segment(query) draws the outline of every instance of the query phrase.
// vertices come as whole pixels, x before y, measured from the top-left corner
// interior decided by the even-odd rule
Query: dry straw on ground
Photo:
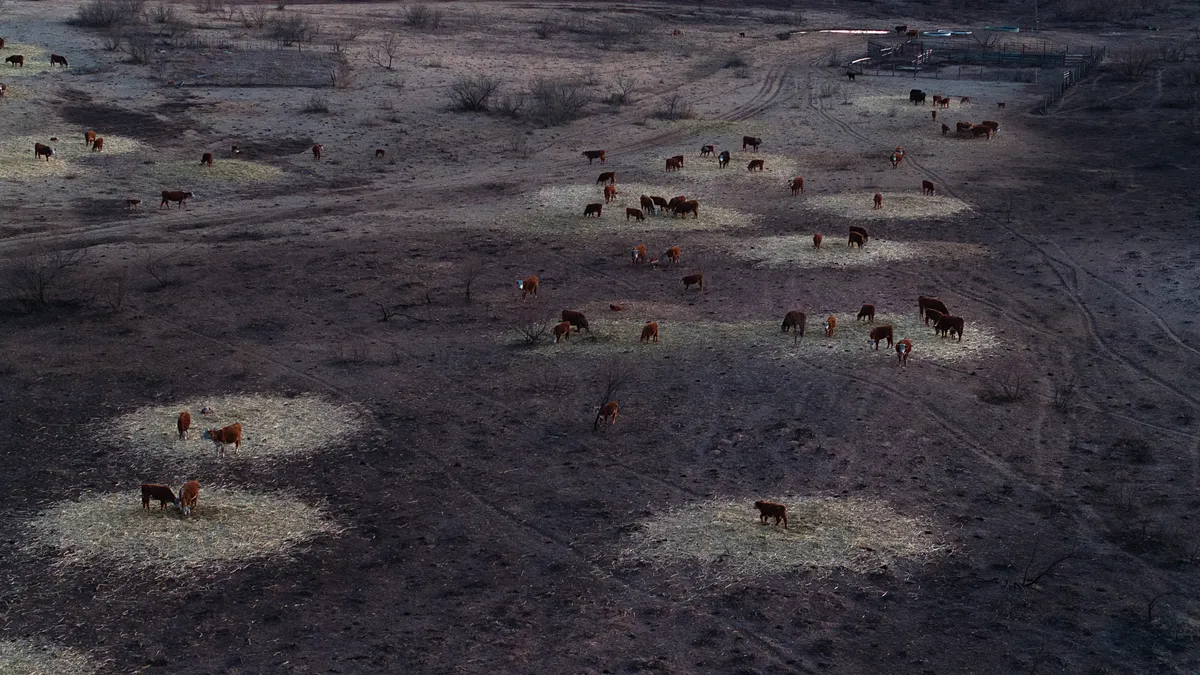
[[[23,43],[6,42],[3,59],[13,55],[22,55],[24,59],[24,67],[15,67],[11,64],[0,61],[0,78],[7,80],[14,78],[38,75],[48,72],[61,71],[66,73],[70,70],[61,66],[52,66],[50,62],[50,53],[40,47]]]
[[[875,192],[845,193],[810,197],[803,203],[805,207],[843,217],[864,220],[911,220],[949,217],[971,209],[968,204],[956,198],[937,195],[921,195],[919,179],[914,181],[913,189],[908,192],[882,192],[883,197],[882,208],[875,210],[873,199]]]
[[[59,129],[49,129],[41,135],[25,135],[0,139],[0,178],[20,180],[37,178],[52,175],[61,175],[92,168],[78,160],[84,157],[94,157],[101,161],[106,156],[123,154],[137,151],[145,147],[136,140],[119,136],[104,136],[104,149],[98,153],[93,153],[90,148],[85,146],[83,132],[71,129],[68,136],[64,125]],[[43,158],[36,158],[34,154],[35,143],[42,143],[55,149],[55,154],[48,162]],[[57,137],[59,141],[51,141],[50,137]]]
[[[617,230],[634,234],[651,231],[734,229],[751,225],[757,220],[755,216],[715,205],[707,200],[703,193],[687,193],[678,186],[670,187],[640,183],[621,183],[618,171],[617,198],[613,203],[605,204],[600,218],[582,217],[587,204],[604,202],[602,185],[577,184],[546,188],[533,193],[525,210],[514,214],[509,219],[520,227],[543,232],[593,232]],[[664,213],[658,216],[646,215],[645,221],[626,220],[625,208],[640,208],[640,195],[660,196],[668,200],[682,192],[690,199],[699,200],[699,217],[688,216],[682,217]]]
[[[897,315],[877,313],[873,324],[857,320],[856,313],[808,312],[806,336],[801,345],[794,345],[791,339],[784,339],[781,346],[785,353],[803,359],[824,353],[850,358],[883,360],[893,366],[899,362],[894,347],[889,348],[886,341],[881,342],[877,350],[870,344],[869,335],[872,328],[887,325],[892,325],[895,342],[907,338],[914,344],[908,365],[912,366],[922,361],[948,363],[980,358],[987,352],[1003,347],[1004,343],[990,326],[966,318],[962,342],[954,338],[936,336],[932,325],[927,327],[917,315],[917,308],[914,300],[911,314]],[[831,314],[837,318],[837,324],[832,338],[825,338],[822,329],[825,319]]]
[[[57,503],[30,522],[33,533],[28,549],[32,554],[48,547],[55,550],[55,564],[85,565],[106,563],[112,568],[145,570],[161,577],[174,578],[205,568],[224,568],[284,554],[318,536],[338,532],[319,507],[306,504],[296,495],[283,492],[254,492],[202,486],[197,506],[189,516],[183,516],[172,506],[160,511],[157,502],[152,502],[150,512],[143,509],[139,490],[102,494],[87,494],[78,499]]]
[[[682,185],[708,183],[718,180],[727,181],[753,181],[756,189],[773,190],[782,195],[787,195],[792,178],[797,174],[797,164],[795,160],[779,155],[764,153],[740,152],[740,144],[729,148],[716,148],[717,153],[727,149],[732,153],[729,165],[722,170],[715,156],[701,157],[698,148],[685,154],[684,169],[669,173],[665,172],[666,153],[648,160],[647,168],[664,173],[664,181],[677,186]],[[750,172],[747,167],[749,162],[756,159],[764,161],[764,170]]]
[[[838,267],[849,268],[870,266],[906,260],[962,261],[987,254],[983,245],[932,241],[892,241],[872,238],[863,249],[848,247],[848,233],[826,233],[820,249],[813,248],[812,234],[775,236],[748,239],[732,250],[735,256],[753,262],[762,267]]]
[[[708,500],[660,513],[642,521],[627,548],[622,551],[621,559],[628,562],[646,562],[666,568],[681,562],[698,563],[712,575],[728,582],[803,570],[822,575],[840,568],[863,573],[897,561],[930,559],[949,550],[933,533],[931,523],[923,519],[902,515],[880,500],[851,498],[805,497],[781,500],[788,509],[788,528],[760,524],[753,498]]]
[[[147,166],[144,171],[152,178],[163,183],[176,183],[190,185],[199,182],[249,182],[273,180],[283,175],[283,171],[277,167],[252,161],[229,159],[216,159],[211,167],[200,163],[198,156],[194,159],[159,162]]]
[[[55,645],[25,640],[0,640],[0,673],[16,675],[88,675],[98,670],[100,664],[77,650]]]
[[[363,427],[362,415],[357,409],[331,403],[320,397],[311,395],[289,398],[253,394],[218,396],[181,402],[166,406],[147,406],[106,422],[99,431],[108,434],[113,442],[132,451],[186,461],[217,461],[216,445],[202,433],[207,429],[220,428],[237,422],[243,425],[242,447],[235,456],[233,446],[228,446],[226,460],[235,457],[258,461],[316,453],[346,440]],[[193,418],[188,440],[179,440],[176,428],[177,415],[187,409]],[[213,410],[209,415],[200,414],[204,406]]]

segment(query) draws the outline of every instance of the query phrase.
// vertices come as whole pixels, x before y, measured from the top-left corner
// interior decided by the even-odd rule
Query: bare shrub
[[[401,39],[398,33],[393,32],[386,35],[380,43],[368,54],[368,58],[377,65],[386,69],[392,70],[395,59],[400,52],[401,44]]]
[[[518,117],[524,112],[529,100],[528,92],[520,91],[505,94],[497,99],[494,108],[496,112],[502,114],[513,117]]]
[[[981,399],[990,403],[1012,403],[1024,399],[1028,393],[1028,383],[1025,374],[1019,371],[1011,370],[1006,370],[994,376],[989,383],[987,388],[979,395]]]
[[[826,61],[826,65],[830,67],[839,67],[842,65],[842,61],[839,55],[838,49],[835,47],[829,51]]]
[[[129,277],[127,270],[123,270],[104,278],[100,286],[98,301],[105,306],[110,313],[116,313],[120,311],[128,294],[129,287],[128,283]]]
[[[726,56],[722,63],[721,68],[725,69],[734,68],[742,68],[751,66],[748,58],[742,54],[735,53]]]
[[[553,320],[536,310],[526,310],[518,313],[512,324],[513,329],[527,345],[536,345],[547,336]]]
[[[460,269],[460,279],[463,285],[465,300],[470,303],[472,299],[472,290],[475,283],[483,273],[484,269],[483,261],[477,259],[473,259],[463,265]]]
[[[453,110],[467,112],[476,112],[487,111],[490,100],[500,86],[501,81],[499,77],[483,74],[472,76],[462,76],[450,88],[449,95]]]
[[[167,251],[157,251],[151,248],[147,248],[143,252],[141,261],[143,270],[157,283],[157,288],[161,289],[178,284],[180,279],[168,260],[178,253],[179,249]]]
[[[1137,464],[1147,464],[1153,462],[1153,454],[1152,447],[1146,440],[1139,438],[1121,438],[1113,442],[1112,447],[1114,454],[1123,454],[1131,462]]]
[[[1117,72],[1132,79],[1140,79],[1146,74],[1155,61],[1155,53],[1151,47],[1144,45],[1134,45],[1114,52],[1114,62]]]
[[[1061,413],[1069,411],[1076,396],[1077,392],[1077,383],[1073,376],[1056,384],[1052,403],[1055,410]]]
[[[125,29],[123,25],[118,24],[109,25],[101,39],[102,48],[106,51],[113,52],[119,50],[125,38]]]
[[[77,275],[78,268],[88,259],[88,248],[31,253],[13,263],[3,278],[3,289],[6,300],[19,311],[30,314],[57,306],[75,306],[87,301],[91,296],[90,286]]]
[[[439,8],[435,8],[423,3],[418,3],[402,8],[400,16],[401,20],[404,25],[424,30],[435,30],[439,28],[446,14]]]
[[[268,14],[268,8],[264,5],[257,4],[251,6],[247,9],[239,9],[239,16],[244,27],[248,28],[261,29],[266,25]]]
[[[582,85],[574,80],[539,78],[530,85],[531,105],[529,115],[536,121],[547,126],[556,126],[579,118],[590,101],[590,97]]]
[[[160,3],[147,11],[147,17],[152,23],[163,24],[176,19],[177,15],[174,6],[170,6]]]
[[[145,0],[91,0],[76,10],[76,15],[68,23],[75,26],[92,28],[106,28],[115,24],[127,24],[138,23],[143,17]]]
[[[620,359],[614,359],[606,364],[601,373],[602,394],[598,397],[597,414],[593,426],[594,430],[598,429],[601,421],[600,411],[608,402],[617,401],[622,388],[629,382],[633,370],[627,362]]]
[[[302,112],[310,114],[326,114],[330,112],[328,100],[326,97],[320,94],[315,94],[311,96],[302,109]]]
[[[218,12],[222,10],[223,0],[194,0],[193,9],[196,13],[201,14]]]
[[[616,77],[614,84],[617,91],[612,97],[612,102],[618,105],[628,105],[633,103],[633,94],[638,84],[637,79],[629,75],[620,75]]]
[[[822,82],[818,89],[818,96],[821,98],[831,98],[841,93],[841,88],[838,84],[830,82]]]
[[[686,101],[680,93],[675,93],[661,99],[661,105],[655,113],[655,117],[666,120],[673,120],[690,119],[695,117],[691,104]]]
[[[340,55],[345,54],[348,50],[350,45],[363,35],[365,30],[355,27],[332,34],[327,38],[326,43],[330,46],[332,53]]]
[[[152,59],[154,38],[151,34],[143,32],[131,32],[126,34],[124,44],[122,49],[130,58],[133,63],[144,65],[150,63]]]
[[[548,14],[534,22],[533,27],[535,36],[541,39],[549,39],[561,31],[565,28],[564,23],[558,15]]]
[[[527,158],[532,154],[529,145],[528,140],[525,134],[519,132],[512,135],[509,140],[509,144],[508,148],[511,153],[523,158]]]
[[[330,83],[334,88],[345,89],[353,86],[355,79],[355,72],[351,63],[343,57],[334,65],[329,68],[329,72]]]
[[[298,12],[288,12],[271,17],[267,22],[266,33],[269,38],[276,41],[281,47],[288,47],[295,44],[300,51],[303,44],[312,42],[319,33],[319,26],[315,19],[305,14]]]

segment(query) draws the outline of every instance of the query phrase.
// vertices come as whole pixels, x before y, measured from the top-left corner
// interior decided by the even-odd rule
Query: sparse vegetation
[[[1130,46],[1113,52],[1115,69],[1121,74],[1132,79],[1140,79],[1148,72],[1155,60],[1156,54],[1152,47],[1143,44]]]
[[[401,11],[400,17],[403,24],[410,27],[425,30],[437,30],[441,25],[445,17],[445,12],[441,9],[422,3],[418,3],[404,7]]]
[[[145,0],[91,0],[77,9],[75,17],[69,21],[72,25],[89,28],[105,28],[115,25],[128,25],[138,23],[143,19],[144,15]]]
[[[1070,377],[1059,382],[1055,386],[1054,393],[1052,402],[1054,409],[1061,413],[1069,412],[1077,393],[1077,385],[1075,377]]]
[[[535,121],[546,126],[555,126],[569,122],[580,117],[590,101],[590,97],[582,85],[570,79],[556,79],[540,78],[533,81],[530,87],[530,99],[529,116]]]
[[[327,98],[320,94],[313,94],[304,105],[302,112],[310,114],[326,114],[330,112],[330,107]]]
[[[667,120],[674,120],[691,119],[695,117],[691,104],[679,93],[674,93],[661,99],[661,103],[655,114],[656,118]]]
[[[502,82],[499,77],[483,74],[460,77],[450,88],[449,95],[453,109],[462,112],[480,112],[488,110],[491,99],[499,88]]]
[[[299,51],[304,44],[311,43],[321,31],[315,19],[306,14],[299,12],[286,12],[271,17],[267,22],[265,28],[267,37],[275,41],[282,47],[291,47],[294,43]]]
[[[553,322],[538,310],[530,309],[522,309],[512,323],[512,328],[526,345],[536,345],[546,338]]]
[[[399,33],[391,32],[384,36],[384,37],[376,47],[369,52],[369,57],[375,64],[392,71],[395,59],[400,52],[402,42]]]
[[[15,311],[30,314],[54,307],[65,307],[78,306],[88,301],[92,296],[91,288],[81,277],[79,273],[81,267],[89,257],[87,248],[30,253],[18,259],[6,269],[2,281],[5,300]]]
[[[980,398],[986,402],[1001,404],[1018,402],[1026,397],[1028,393],[1028,384],[1026,375],[1022,372],[1013,370],[1005,370],[993,376],[987,388],[981,393]]]

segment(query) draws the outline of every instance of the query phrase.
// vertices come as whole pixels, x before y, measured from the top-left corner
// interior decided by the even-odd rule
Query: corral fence
[[[1079,57],[1073,61],[1069,61],[1069,66],[1062,72],[1061,79],[1056,82],[1052,90],[1035,110],[1041,114],[1047,114],[1052,106],[1065,95],[1066,91],[1085,77],[1099,64],[1104,60],[1107,50],[1103,47],[1090,51],[1088,55],[1071,55]]]

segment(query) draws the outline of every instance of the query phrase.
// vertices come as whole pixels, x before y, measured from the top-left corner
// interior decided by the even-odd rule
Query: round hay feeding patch
[[[304,396],[289,398],[258,395],[229,395],[182,402],[167,406],[146,406],[105,423],[100,431],[109,433],[113,442],[133,451],[187,461],[218,461],[215,443],[204,436],[204,431],[239,423],[243,426],[242,444],[236,455],[232,444],[226,448],[226,459],[237,457],[258,461],[312,454],[345,441],[363,427],[363,415],[355,408],[333,404],[318,396]],[[187,440],[179,440],[176,425],[177,415],[187,409],[193,420]],[[200,413],[205,406],[212,410],[208,415]]]
[[[273,180],[283,175],[283,170],[273,166],[251,161],[232,159],[215,159],[213,166],[202,165],[197,157],[192,160],[181,160],[155,163],[146,167],[143,171],[151,178],[163,183],[224,182],[252,182]]]
[[[882,208],[875,210],[873,199],[875,192],[846,193],[811,197],[803,203],[806,207],[843,217],[864,220],[893,220],[904,219],[913,220],[948,217],[972,208],[965,202],[953,197],[934,195],[921,195],[919,180],[911,192],[882,192],[883,197]]]
[[[69,135],[60,130],[50,130],[40,135],[25,135],[0,139],[0,178],[17,179],[30,179],[53,175],[61,175],[84,168],[78,160],[83,157],[91,156],[100,157],[107,155],[135,152],[143,147],[137,140],[118,136],[105,136],[103,152],[94,153],[84,145],[83,133],[71,130]],[[34,156],[35,143],[42,143],[53,148],[56,154],[48,161]],[[59,138],[57,142],[50,141],[51,136]]]
[[[284,554],[320,535],[336,533],[337,529],[325,516],[321,508],[304,503],[297,495],[283,492],[255,492],[201,486],[198,503],[189,516],[183,516],[173,507],[161,511],[153,500],[150,512],[142,508],[140,490],[103,494],[88,494],[77,500],[59,502],[30,522],[34,533],[30,551],[47,546],[55,549],[58,564],[87,564],[108,563],[115,567],[145,570],[163,577],[177,577],[202,568],[223,567]]]
[[[760,267],[830,267],[855,268],[908,260],[963,260],[984,255],[988,252],[983,245],[932,241],[901,242],[872,238],[863,249],[848,247],[848,235],[827,233],[820,249],[813,248],[811,234],[751,238],[732,248],[735,256],[753,262]]]
[[[61,71],[66,72],[70,70],[61,66],[50,66],[50,53],[40,47],[34,45],[23,43],[6,42],[2,58],[7,58],[13,55],[22,55],[24,59],[24,67],[16,67],[0,60],[0,79],[7,80],[13,78],[37,75],[50,71]],[[71,56],[67,55],[68,62]]]
[[[557,233],[573,232],[626,231],[634,234],[651,231],[662,231],[732,229],[750,226],[755,222],[756,216],[714,205],[706,200],[703,194],[689,194],[679,186],[667,187],[642,183],[619,183],[615,186],[619,192],[614,202],[605,205],[602,186],[581,184],[543,188],[532,195],[524,211],[512,214],[509,218],[522,228]],[[656,216],[645,214],[645,221],[626,220],[625,208],[640,208],[640,195],[659,196],[669,200],[683,192],[689,199],[699,200],[699,216],[676,216],[666,213]],[[603,203],[601,218],[583,217],[585,206],[592,203]]]
[[[715,156],[700,157],[698,148],[694,151],[685,155],[684,168],[670,173],[665,172],[666,155],[652,160],[647,164],[655,171],[664,172],[665,180],[677,185],[673,189],[678,190],[680,185],[710,182],[716,180],[743,180],[768,183],[763,188],[770,189],[775,186],[782,195],[784,190],[790,189],[790,183],[797,171],[797,161],[784,156],[764,153],[740,152],[738,146],[731,148],[723,148],[731,151],[730,164],[722,170]],[[762,171],[748,171],[748,163],[753,160],[763,160],[765,166]],[[717,153],[721,152],[722,148],[717,147]]]
[[[7,673],[25,675],[59,675],[67,673],[74,675],[88,675],[97,671],[100,664],[79,651],[62,646],[25,640],[0,640],[0,673]]]
[[[966,318],[963,339],[938,337],[935,333],[932,325],[926,327],[917,315],[915,301],[911,313],[900,316],[876,312],[874,324],[856,320],[856,313],[809,312],[805,338],[795,345],[790,337],[780,338],[780,346],[793,356],[807,358],[824,353],[859,359],[881,359],[890,365],[897,365],[897,355],[893,347],[889,348],[886,341],[881,342],[877,351],[869,342],[870,329],[891,324],[895,342],[908,337],[913,344],[909,367],[922,361],[945,363],[981,358],[986,352],[1005,346],[992,327]],[[838,318],[833,338],[825,338],[821,327],[829,313]]]
[[[882,500],[850,498],[806,497],[784,500],[788,514],[788,528],[761,524],[752,499],[716,499],[686,505],[645,519],[627,547],[621,553],[622,560],[646,562],[664,568],[680,562],[698,563],[713,575],[733,580],[767,576],[804,569],[823,575],[840,568],[862,573],[899,560],[923,560],[942,554],[949,549],[931,533],[932,525],[924,519],[901,515]]]

